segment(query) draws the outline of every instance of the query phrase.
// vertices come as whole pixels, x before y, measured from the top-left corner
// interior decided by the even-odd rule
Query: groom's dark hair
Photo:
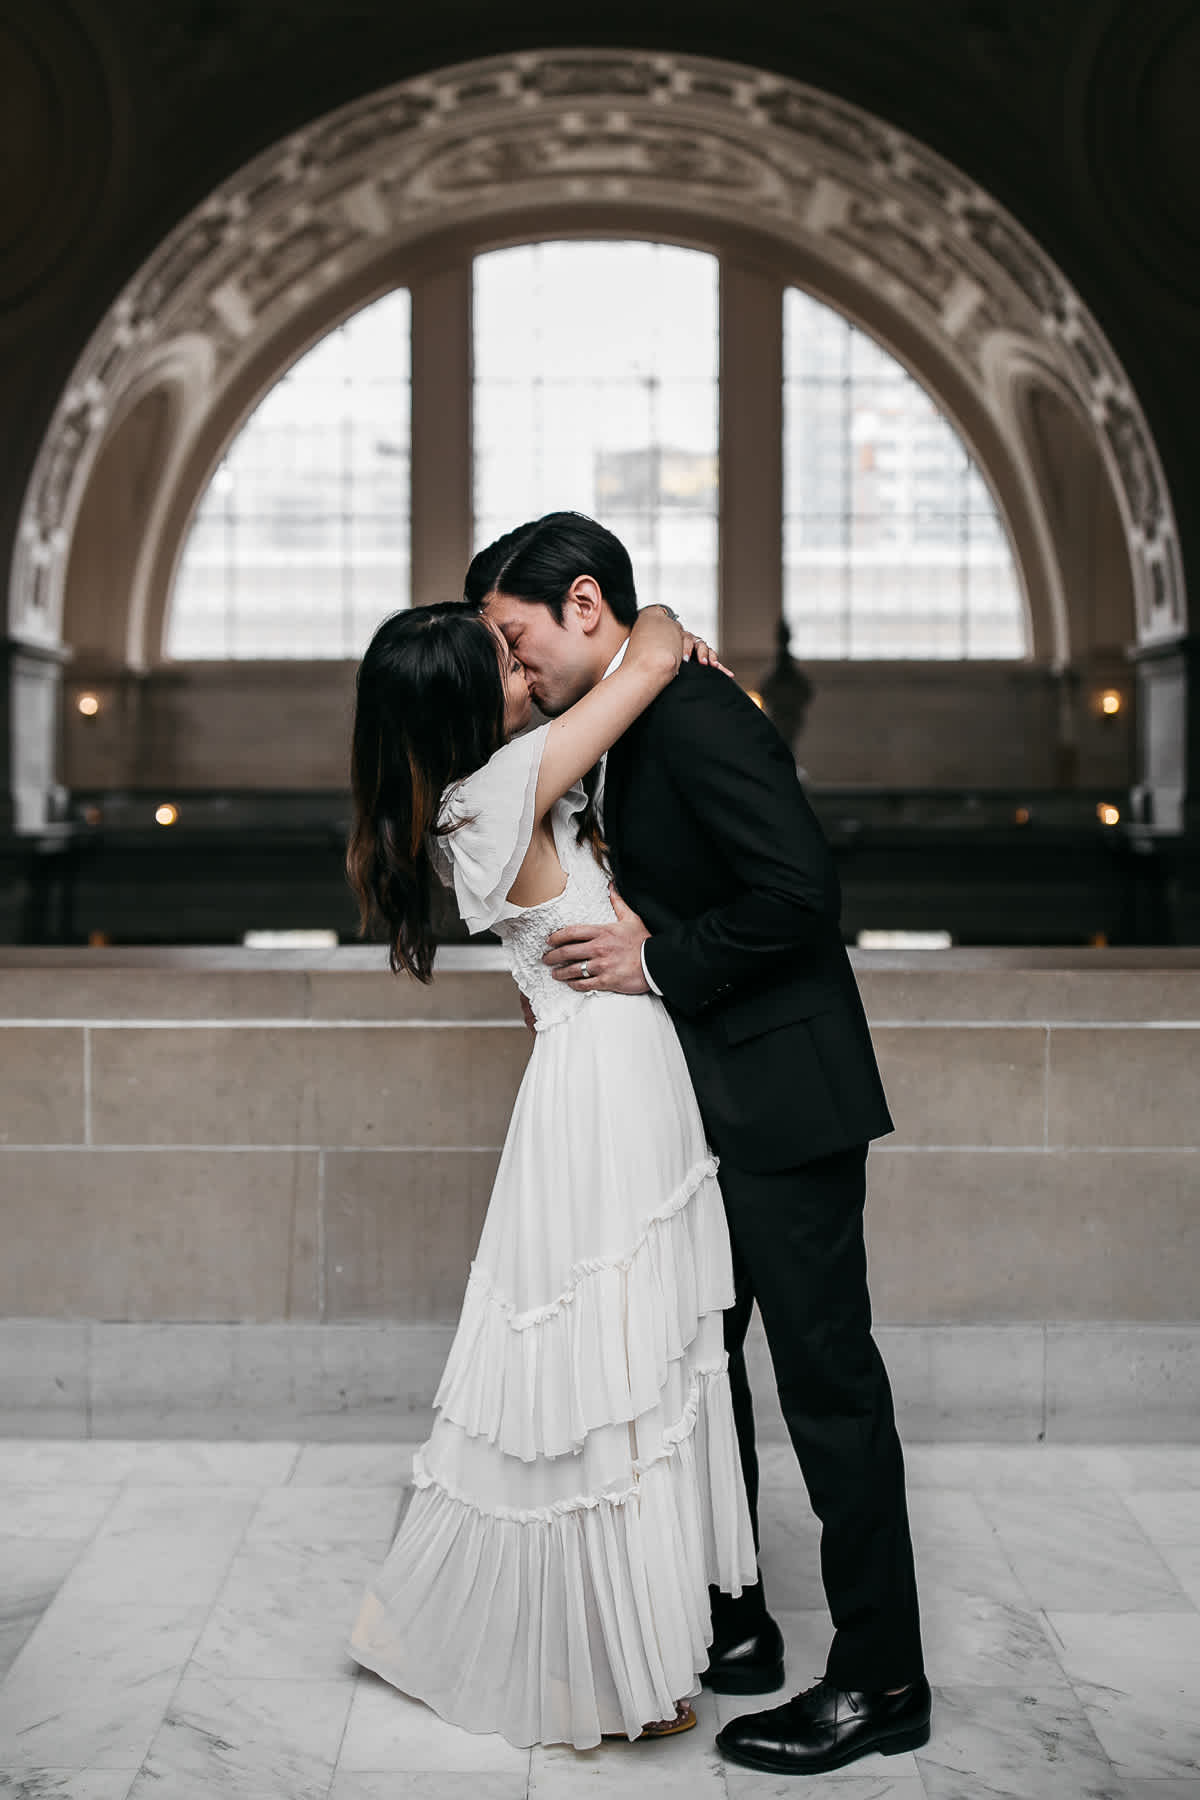
[[[561,626],[566,595],[573,581],[582,574],[592,576],[619,622],[632,627],[637,615],[637,601],[631,561],[627,549],[612,532],[588,516],[572,511],[554,512],[509,531],[475,555],[466,574],[464,601],[478,610],[493,591],[547,605]]]

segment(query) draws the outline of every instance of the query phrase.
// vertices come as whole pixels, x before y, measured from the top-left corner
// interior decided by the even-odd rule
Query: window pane
[[[585,512],[614,530],[631,552],[640,603],[664,600],[709,641],[716,642],[718,362],[718,278],[716,258],[702,252],[638,242],[571,241],[529,244],[480,256],[474,264],[474,500],[476,548],[524,521],[561,508]]]
[[[1028,652],[1024,604],[1008,536],[990,493],[958,434],[928,394],[886,350],[837,312],[796,289],[788,289],[784,309],[784,604],[799,657],[900,658],[1024,657]]]
[[[350,658],[360,656],[379,618],[410,603],[410,299],[401,289],[362,310],[312,348],[265,397],[229,447],[201,502],[187,540],[169,610],[167,654],[174,658]]]

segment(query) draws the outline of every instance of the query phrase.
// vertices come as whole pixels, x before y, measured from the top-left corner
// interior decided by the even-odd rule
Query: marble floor
[[[908,1453],[910,1493],[935,1711],[932,1742],[915,1756],[865,1759],[836,1775],[793,1782],[724,1766],[712,1743],[719,1722],[756,1704],[701,1698],[699,1730],[666,1742],[527,1751],[455,1730],[348,1661],[341,1646],[365,1581],[389,1545],[410,1460],[402,1445],[12,1440],[0,1443],[0,1797],[10,1800],[438,1800],[601,1800],[651,1791],[666,1800],[761,1800],[790,1793],[847,1800],[1200,1800],[1200,1447],[913,1446]],[[820,1674],[827,1639],[813,1525],[789,1451],[774,1446],[764,1454],[764,1564],[769,1594],[788,1638],[790,1690]]]

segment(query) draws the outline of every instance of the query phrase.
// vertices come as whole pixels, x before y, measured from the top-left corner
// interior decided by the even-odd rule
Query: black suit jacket
[[[617,888],[649,928],[645,962],[675,1023],[713,1147],[736,1165],[754,1171],[784,1168],[858,1144],[893,1130],[858,990],[840,932],[840,891],[831,853],[797,778],[792,755],[775,729],[733,679],[689,662],[608,754],[603,800],[604,824]]]

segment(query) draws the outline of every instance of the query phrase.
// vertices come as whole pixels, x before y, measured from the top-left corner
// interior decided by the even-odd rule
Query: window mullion
[[[783,597],[782,380],[782,279],[722,258],[720,281],[720,503],[719,611],[721,651],[742,674],[757,677],[774,653]]]
[[[463,580],[472,552],[471,402],[472,398],[471,307],[472,266],[468,259],[412,282],[411,539],[413,605],[461,598]]]

